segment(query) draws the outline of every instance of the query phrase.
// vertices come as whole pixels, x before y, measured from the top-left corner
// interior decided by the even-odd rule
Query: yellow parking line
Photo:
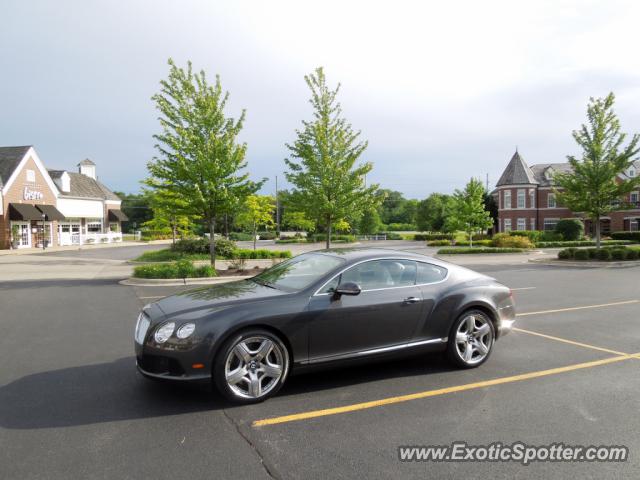
[[[351,412],[420,399],[487,387],[531,379],[609,364],[618,362],[633,358],[639,358],[640,353],[631,355],[620,355],[604,359],[544,370],[467,384],[387,398],[338,407],[311,411],[253,421],[252,426],[258,427],[285,423]]]
[[[629,355],[626,353],[617,351],[605,348],[583,343],[570,340],[541,333],[514,327],[513,330],[519,332],[537,336],[544,338],[549,339],[560,342],[582,347],[614,354],[617,355]]]
[[[523,316],[538,315],[552,313],[556,313],[586,309],[600,308],[620,305],[633,304],[640,302],[640,300],[628,300],[630,301],[625,301],[593,305],[581,306],[558,309],[539,311],[519,313],[520,314],[515,315],[519,317]]]

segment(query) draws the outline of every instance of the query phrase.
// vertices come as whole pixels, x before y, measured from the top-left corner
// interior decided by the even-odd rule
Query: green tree
[[[215,240],[216,220],[230,210],[237,201],[256,191],[259,186],[248,179],[248,174],[241,171],[246,167],[245,155],[247,145],[238,142],[238,136],[242,128],[245,115],[243,110],[238,120],[226,116],[225,109],[229,94],[224,93],[218,75],[214,85],[209,84],[204,72],[193,73],[191,63],[187,63],[187,69],[178,68],[170,58],[169,63],[170,69],[168,78],[161,81],[161,91],[152,97],[160,114],[159,120],[162,128],[162,133],[155,135],[157,155],[148,165],[150,177],[145,183],[153,190],[173,195],[185,203],[185,213],[202,218],[210,230],[210,253],[211,263],[215,268]]]
[[[621,132],[620,123],[613,109],[615,98],[611,92],[607,97],[598,99],[591,98],[587,108],[588,125],[583,124],[580,129],[572,132],[573,138],[582,149],[582,159],[571,156],[567,156],[572,172],[559,173],[554,176],[557,198],[560,203],[575,212],[581,212],[593,221],[595,226],[596,246],[600,248],[601,233],[600,228],[600,218],[615,210],[629,208],[621,199],[640,185],[640,177],[627,178],[623,173],[631,167],[639,150],[638,146],[639,136],[634,134],[627,146],[622,147],[627,135]]]
[[[153,218],[144,223],[145,228],[158,231],[169,230],[172,237],[172,243],[175,244],[177,235],[183,237],[193,232],[193,223],[194,217],[189,215],[186,203],[171,190],[159,189],[147,192],[149,200],[153,213]]]
[[[304,231],[308,232],[313,230],[315,226],[315,223],[307,218],[304,212],[292,210],[288,207],[285,211],[283,219],[283,224],[288,228],[293,228],[296,232],[300,231]]]
[[[433,193],[425,199],[419,202],[416,214],[416,222],[418,230],[423,231],[442,231],[445,225],[447,211],[450,200],[450,196],[445,194],[437,193]]]
[[[485,188],[480,180],[472,178],[467,184],[463,191],[456,189],[452,197],[448,216],[445,225],[450,231],[461,230],[467,233],[471,247],[474,233],[491,227],[493,223],[490,212],[485,209],[484,200]]]
[[[135,194],[126,194],[122,192],[113,192],[122,200],[121,209],[130,220],[123,222],[122,227],[123,232],[126,231],[134,230],[153,218],[153,212],[150,203],[150,198],[147,192]]]
[[[287,179],[294,187],[291,196],[292,202],[310,218],[317,218],[327,233],[326,247],[330,249],[332,228],[333,224],[353,213],[362,211],[374,203],[374,195],[378,187],[374,184],[367,187],[365,183],[365,176],[373,169],[370,162],[356,163],[367,147],[367,142],[359,141],[360,131],[354,131],[349,123],[342,116],[341,106],[336,99],[339,90],[339,86],[333,90],[329,88],[322,68],[317,68],[314,73],[305,76],[305,80],[311,91],[311,103],[314,112],[312,121],[303,121],[303,128],[296,131],[297,138],[292,145],[287,144],[291,157],[285,160],[289,170],[285,175]]]
[[[236,218],[236,223],[243,227],[251,230],[253,237],[253,247],[256,251],[256,240],[258,228],[263,227],[267,228],[275,226],[274,217],[275,207],[274,200],[271,196],[254,195],[247,196],[239,213]]]
[[[360,234],[365,235],[372,235],[378,233],[381,227],[381,222],[379,214],[376,208],[370,207],[364,211],[360,219],[358,229]]]

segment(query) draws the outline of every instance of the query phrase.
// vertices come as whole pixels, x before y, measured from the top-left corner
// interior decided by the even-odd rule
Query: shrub
[[[235,249],[231,257],[228,258],[237,259],[260,259],[283,258],[290,258],[293,254],[289,251],[282,251],[262,249],[253,250],[251,249]]]
[[[518,231],[520,230],[509,231],[509,236],[515,236],[526,237],[533,243],[537,243],[540,239],[544,232],[536,230],[526,230]]]
[[[638,260],[640,256],[640,251],[639,251],[635,249],[628,249],[627,251],[627,255],[626,259],[629,260]]]
[[[229,235],[229,239],[233,241],[253,241],[253,235],[249,233],[241,232],[230,232]]]
[[[573,259],[573,257],[574,257],[572,253],[569,249],[565,249],[558,252],[558,258],[562,260],[566,260]]]
[[[275,241],[276,244],[292,244],[305,242],[305,240],[301,238],[282,238]]]
[[[173,263],[150,265],[140,265],[135,267],[133,276],[139,278],[157,278],[161,279],[211,277],[216,276],[215,270],[209,265],[196,267],[189,261],[184,260]]]
[[[621,261],[626,260],[628,255],[628,251],[625,249],[616,248],[611,250],[611,259],[614,260]]]
[[[429,241],[427,242],[427,246],[449,246],[451,245],[451,241],[449,240],[432,240],[434,241]]]
[[[437,254],[477,254],[504,253],[516,253],[523,252],[526,250],[519,248],[498,248],[490,247],[492,248],[480,247],[454,247],[450,248],[445,248],[438,250]]]
[[[617,231],[610,234],[611,238],[615,240],[627,240],[635,242],[640,242],[640,231]]]
[[[543,242],[547,242],[562,241],[563,239],[562,235],[556,232],[552,231],[542,231],[540,235],[538,240]]]
[[[494,236],[492,242],[493,246],[503,248],[515,248],[528,249],[533,248],[533,244],[531,242],[528,237],[522,236],[511,236],[507,234],[498,234]]]
[[[589,248],[587,249],[586,249],[588,256],[588,258],[593,259],[594,259],[597,257],[598,249],[596,248]]]
[[[596,256],[597,260],[602,261],[607,261],[611,260],[612,256],[612,254],[611,250],[607,249],[599,249],[596,254]]]
[[[277,237],[275,232],[267,231],[263,231],[265,232],[258,232],[257,235],[259,235],[260,240],[275,240]]]
[[[196,239],[183,239],[176,242],[171,248],[173,251],[189,254],[209,254],[209,239],[205,238],[198,238]],[[222,258],[231,258],[232,254],[236,247],[235,242],[222,238],[216,239],[216,256]]]
[[[581,249],[583,250],[578,250],[574,253],[573,258],[576,260],[589,260],[590,256],[588,251]]]
[[[579,240],[582,236],[584,232],[584,224],[579,219],[575,218],[568,219],[562,219],[558,221],[555,227],[555,232],[561,235],[564,240],[571,241]]]

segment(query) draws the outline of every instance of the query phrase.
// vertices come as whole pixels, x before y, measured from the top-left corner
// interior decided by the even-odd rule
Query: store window
[[[86,229],[87,233],[101,233],[102,231],[102,221],[99,219],[88,219],[86,225]]]
[[[116,233],[120,231],[118,223],[110,223],[109,226],[109,231],[112,232]]]

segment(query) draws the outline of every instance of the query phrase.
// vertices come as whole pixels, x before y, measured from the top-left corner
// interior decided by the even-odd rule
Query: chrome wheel
[[[288,366],[288,355],[286,349],[274,339],[263,336],[253,336],[240,340],[232,347],[227,356],[224,369],[225,379],[228,387],[236,396],[246,399],[259,399],[269,394],[286,374]]]
[[[456,332],[456,350],[461,360],[468,365],[474,365],[482,362],[488,355],[492,347],[494,339],[493,329],[491,327],[489,319],[482,315],[474,314],[468,314],[460,323]]]

